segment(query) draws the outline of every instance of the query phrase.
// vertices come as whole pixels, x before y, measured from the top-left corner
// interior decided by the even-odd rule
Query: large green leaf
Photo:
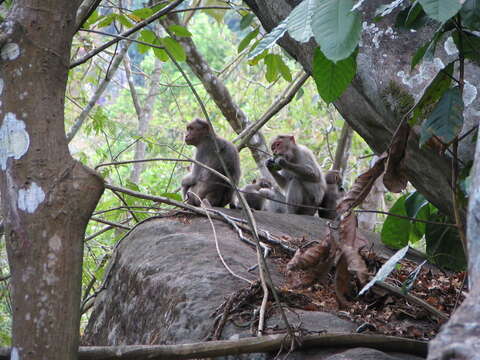
[[[443,143],[448,144],[452,142],[459,133],[463,125],[463,112],[464,106],[463,101],[459,87],[454,87],[446,91],[431,113],[427,120],[423,122],[421,129],[420,144],[421,146],[434,135],[440,139]]]
[[[314,11],[319,2],[318,0],[303,0],[300,4],[295,7],[290,14],[287,19],[287,26],[289,35],[299,42],[307,42],[313,35],[311,24],[312,20],[312,16],[315,16]]]
[[[466,0],[460,12],[462,19],[462,25],[472,30],[480,30],[480,0]]]
[[[275,55],[275,58],[276,66],[278,70],[281,75],[286,81],[290,82],[293,80],[292,77],[291,72],[289,68],[285,63],[280,55]]]
[[[267,69],[265,77],[268,82],[273,82],[277,79],[278,73],[275,58],[276,55],[272,54],[268,54],[264,59],[264,63],[265,63]]]
[[[173,24],[169,26],[168,27],[169,31],[170,31],[174,34],[181,37],[191,37],[192,35],[192,33],[185,27],[177,24]]]
[[[422,6],[419,4],[418,0],[416,0],[411,6],[399,12],[396,21],[395,26],[397,27],[411,29],[418,29],[426,24],[428,18],[423,10]]]
[[[153,44],[155,43],[156,39],[156,34],[152,31],[147,29],[143,29],[140,33],[138,40],[146,43]],[[151,47],[147,45],[138,43],[137,44],[138,51],[142,54],[147,52]]]
[[[479,37],[472,33],[463,31],[461,35],[461,42],[460,39],[460,35],[458,31],[456,31],[451,35],[458,49],[463,49],[463,54],[465,58],[470,60],[474,62],[478,65],[480,65],[480,37]]]
[[[353,79],[356,73],[356,51],[347,58],[336,63],[326,58],[319,48],[316,48],[313,61],[313,68],[312,75],[316,83],[319,94],[326,103],[330,103],[336,100],[346,89]]]
[[[412,218],[416,218],[417,215],[422,207],[429,203],[428,202],[425,198],[420,192],[416,191],[408,195],[405,201],[405,207],[407,215]]]
[[[201,11],[203,11],[207,14],[215,19],[218,23],[222,23],[226,12],[226,9],[205,9]],[[224,1],[216,0],[205,0],[204,5],[207,7],[225,7],[225,3]]]
[[[410,220],[401,218],[395,216],[389,215],[384,222],[381,233],[381,239],[383,243],[394,248],[401,248],[408,245],[409,241],[411,226]],[[405,205],[406,195],[403,195],[396,201],[389,211],[390,213],[403,216],[407,216]]]
[[[166,37],[162,39],[162,43],[165,47],[168,52],[178,61],[185,61],[186,59],[186,54],[183,48],[177,41],[170,37]]]
[[[255,16],[255,14],[253,13],[248,13],[244,16],[243,16],[240,22],[240,29],[243,30],[247,28],[252,22]]]
[[[342,60],[351,55],[356,48],[360,39],[361,29],[361,22],[359,13],[355,10],[351,11],[353,4],[353,0],[317,0],[317,4],[312,19],[312,30],[316,40],[325,56],[329,59],[335,62]]]
[[[425,90],[422,96],[419,101],[415,104],[413,112],[412,119],[408,122],[411,126],[415,125],[420,118],[423,118],[426,113],[428,113],[432,105],[438,101],[442,95],[450,86],[452,80],[452,76],[454,68],[454,63],[452,62],[439,72]]]
[[[461,0],[419,0],[419,1],[427,15],[432,18],[442,23],[445,22],[458,13],[461,8],[463,1]]]
[[[425,240],[426,238],[426,252],[429,260],[440,266],[450,270],[459,271],[465,270],[467,265],[465,256],[458,231],[455,227],[428,223],[426,227]],[[438,214],[431,219],[437,222],[446,222],[446,217]]]
[[[443,25],[436,32],[432,38],[428,40],[425,44],[418,49],[412,58],[411,69],[413,70],[417,64],[418,64],[424,59],[428,61],[432,60],[435,54],[436,47],[444,32]]]
[[[261,40],[255,48],[249,55],[248,60],[250,60],[261,54],[264,51],[272,47],[277,41],[277,40],[281,38],[287,30],[287,23],[288,17],[279,24],[268,34]]]

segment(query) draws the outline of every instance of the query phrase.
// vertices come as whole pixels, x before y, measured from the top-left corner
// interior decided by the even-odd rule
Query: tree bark
[[[468,265],[469,293],[464,301],[451,317],[449,321],[442,329],[435,339],[430,342],[428,359],[433,360],[464,359],[477,359],[480,351],[480,304],[478,300],[480,296],[480,219],[478,215],[480,212],[480,142],[477,141],[474,166],[472,174],[473,178],[470,191],[467,230],[468,254],[469,254]]]
[[[235,132],[238,134],[249,125],[248,117],[234,101],[229,91],[221,80],[215,74],[199,52],[196,47],[192,39],[188,37],[178,37],[171,34],[182,45],[187,55],[187,63],[191,69],[201,82]],[[257,134],[250,139],[247,144],[257,165],[262,176],[271,179],[271,175],[264,163],[269,156],[269,150],[262,132],[257,132]],[[168,25],[177,24],[181,25],[177,14],[172,14],[165,17],[160,20],[165,29],[168,31]]]
[[[2,208],[5,220],[7,250],[12,279],[13,320],[12,331],[12,359],[75,359],[77,355],[84,230],[104,188],[103,181],[98,175],[73,159],[69,153],[64,126],[64,102],[72,37],[75,31],[75,17],[80,1],[42,0],[17,0],[6,19],[1,23],[0,104],[0,153]]]
[[[334,163],[331,170],[338,170],[342,178],[343,178],[345,171],[347,167],[348,159],[350,155],[350,151],[353,135],[353,130],[346,121],[342,128],[340,136],[337,145],[334,158]]]

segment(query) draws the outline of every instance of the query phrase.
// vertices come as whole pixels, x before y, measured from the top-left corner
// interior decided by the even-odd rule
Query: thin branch
[[[126,230],[130,230],[130,227],[125,226],[121,224],[112,222],[110,221],[95,217],[91,217],[90,220],[91,220],[101,223],[109,225]]]
[[[438,310],[437,309],[421,299],[409,293],[404,293],[399,287],[386,283],[382,281],[378,281],[374,285],[386,290],[387,290],[412,302],[424,308],[429,312],[439,318],[445,320],[449,319],[448,315]]]
[[[126,43],[121,50],[118,55],[114,58],[111,66],[105,77],[100,84],[91,98],[89,102],[82,111],[75,121],[71,129],[67,135],[67,141],[70,143],[79,130],[87,117],[101,96],[104,92],[118,68],[129,47],[130,43]]]
[[[406,216],[396,214],[389,212],[382,211],[376,210],[354,210],[354,212],[359,213],[376,213],[395,217],[408,220],[415,222],[418,222],[428,224],[439,225],[443,225],[456,228],[457,226],[456,224],[431,221],[413,218]]]
[[[237,340],[221,340],[198,343],[174,345],[133,345],[111,346],[80,346],[79,351],[79,360],[117,360],[138,359],[161,360],[174,360],[197,358],[209,358],[246,353],[262,353],[278,351],[289,337],[286,333],[266,336],[245,338]],[[339,334],[331,333],[329,334],[307,335],[302,338],[302,349],[315,347],[322,348],[346,348],[367,347],[384,351],[406,353],[424,357],[428,354],[428,342],[392,336],[373,334]],[[10,348],[0,348],[0,360],[8,360],[10,355]]]
[[[168,13],[181,4],[185,0],[175,0],[175,1],[166,6],[148,18],[142,21],[135,26],[127,30],[121,34],[121,37],[128,37],[134,33],[148,25],[162,16]],[[82,58],[70,64],[69,68],[71,69],[75,67],[84,63],[94,56],[103,51],[112,45],[116,44],[122,38],[117,37],[112,40],[102,45],[89,53]]]
[[[281,96],[279,101],[275,102],[264,114],[260,119],[255,122],[251,124],[240,133],[233,141],[235,143],[239,142],[236,147],[240,149],[246,146],[247,143],[253,135],[259,131],[269,120],[287,105],[291,102],[295,95],[298,91],[303,85],[309,77],[311,75],[304,73],[299,75],[293,84],[287,88]]]

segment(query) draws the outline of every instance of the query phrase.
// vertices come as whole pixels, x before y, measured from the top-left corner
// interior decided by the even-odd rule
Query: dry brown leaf
[[[346,258],[344,254],[342,254],[339,259],[336,265],[335,278],[335,288],[336,300],[340,309],[347,308],[349,303],[347,298],[351,297],[352,293],[351,276],[348,270],[348,264]]]
[[[352,209],[362,203],[365,198],[369,193],[376,179],[384,172],[385,168],[385,164],[387,157],[387,153],[383,153],[378,159],[374,166],[365,172],[358,176],[350,190],[345,196],[342,200],[337,207],[338,214],[342,214],[351,209]]]
[[[323,241],[320,243],[307,248],[299,248],[293,257],[287,265],[287,270],[291,271],[299,269],[304,270],[320,266],[326,262],[327,262],[330,256],[330,245],[327,241]]]

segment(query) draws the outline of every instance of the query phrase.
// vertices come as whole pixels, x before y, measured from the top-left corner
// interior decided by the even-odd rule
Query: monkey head
[[[272,188],[272,184],[269,179],[263,178],[259,178],[258,180],[256,179],[253,180],[252,183],[257,185],[259,189],[262,188]]]
[[[295,137],[292,135],[278,135],[272,142],[271,147],[274,157],[282,157],[286,160],[290,161],[294,156],[293,150],[296,146]]]
[[[204,120],[197,118],[188,124],[186,128],[185,143],[189,145],[197,146],[208,137],[209,133],[209,127],[208,123]]]

